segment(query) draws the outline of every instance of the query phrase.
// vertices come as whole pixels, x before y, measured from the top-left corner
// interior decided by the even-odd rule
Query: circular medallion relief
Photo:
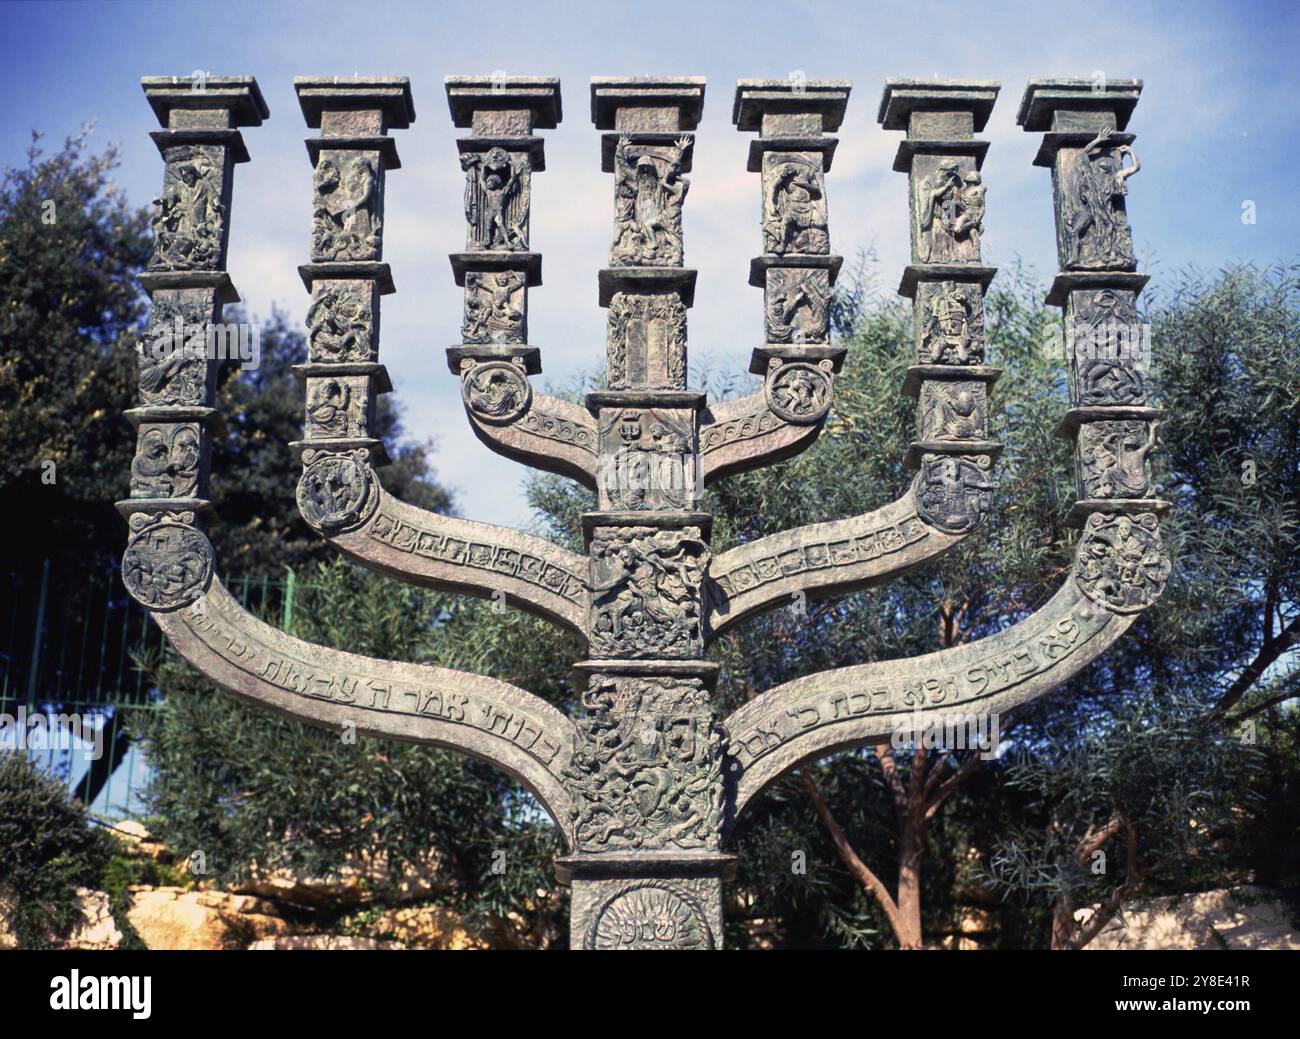
[[[819,366],[803,362],[791,362],[776,369],[764,386],[768,408],[784,421],[796,424],[811,424],[821,419],[829,409],[832,397],[831,378]]]
[[[327,533],[337,533],[364,522],[377,504],[378,492],[375,480],[368,464],[354,455],[321,453],[305,467],[297,488],[297,500],[301,514],[312,527]]]
[[[1161,596],[1172,566],[1163,551],[1156,516],[1150,513],[1135,515],[1092,513],[1088,518],[1078,549],[1075,567],[1076,580],[1089,598],[1114,612],[1129,613],[1146,609]]]
[[[669,883],[661,881],[646,881],[633,884],[608,899],[597,913],[589,934],[588,947],[597,950],[669,950],[712,949],[713,940],[704,912],[691,894]]]
[[[214,555],[209,541],[201,531],[180,523],[164,521],[143,527],[130,537],[122,561],[123,583],[133,598],[146,608],[167,611],[181,608],[193,602],[206,591],[213,573]]]
[[[513,363],[493,361],[475,365],[464,373],[462,379],[462,392],[465,403],[474,415],[484,421],[496,424],[504,424],[514,421],[527,410],[531,401],[531,390],[527,378]]]

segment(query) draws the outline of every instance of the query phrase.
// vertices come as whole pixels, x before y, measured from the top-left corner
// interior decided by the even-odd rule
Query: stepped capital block
[[[732,120],[738,130],[757,132],[766,137],[797,136],[816,136],[839,129],[845,113],[852,85],[849,80],[811,80],[796,77],[785,80],[738,79],[733,105]]]
[[[1029,81],[1021,100],[1016,122],[1029,132],[1124,131],[1138,101],[1142,88],[1141,79],[1124,79],[1108,80],[1100,79],[1035,79]]]
[[[447,76],[444,82],[454,126],[471,129],[475,136],[530,136],[535,129],[556,129],[562,118],[561,90],[559,78],[496,74],[487,76]]]
[[[409,78],[404,76],[384,77],[322,77],[304,76],[294,78],[294,86],[307,126],[313,129],[320,129],[324,137],[351,136],[377,136],[391,129],[407,129],[416,118]]]
[[[886,130],[905,130],[909,138],[951,140],[968,138],[984,129],[1000,89],[1000,83],[992,80],[955,80],[937,79],[925,80],[892,78],[887,80],[879,106],[877,119]]]
[[[697,129],[702,114],[706,82],[704,76],[593,77],[591,81],[591,117],[596,129],[628,133],[675,133]]]
[[[260,126],[263,120],[269,117],[269,111],[255,79],[250,76],[149,76],[141,78],[141,84],[150,105],[162,126],[170,130],[235,128],[245,126]]]

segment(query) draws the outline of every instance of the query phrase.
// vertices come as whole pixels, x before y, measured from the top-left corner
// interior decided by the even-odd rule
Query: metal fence
[[[123,709],[156,709],[165,692],[154,685],[140,661],[172,651],[147,612],[125,594],[117,567],[78,570],[46,560],[0,574],[0,584],[8,583],[8,593],[0,602],[0,751],[24,751],[68,784],[98,818],[116,820],[140,815],[149,774],[148,763],[132,739]],[[297,576],[288,569],[282,579],[242,576],[227,580],[227,585],[246,608],[289,629],[292,624]]]

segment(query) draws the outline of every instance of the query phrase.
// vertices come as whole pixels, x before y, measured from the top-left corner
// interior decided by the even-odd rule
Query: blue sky
[[[458,490],[461,511],[472,518],[519,525],[530,519],[522,493],[523,467],[489,453],[469,433],[442,349],[458,338],[460,302],[445,255],[463,245],[462,184],[442,82],[446,74],[529,73],[561,76],[565,117],[558,130],[546,132],[548,168],[534,180],[532,242],[545,256],[545,284],[530,297],[530,339],[543,350],[544,380],[563,385],[603,360],[604,314],[596,303],[596,273],[605,261],[613,215],[611,178],[599,170],[598,134],[589,121],[588,80],[594,74],[697,74],[709,77],[686,220],[687,264],[701,270],[690,324],[692,362],[742,369],[762,333],[760,292],[746,285],[749,258],[760,250],[757,177],[744,171],[748,138],[729,124],[734,81],[746,77],[848,78],[855,83],[838,154],[828,180],[833,248],[846,256],[874,247],[882,283],[892,286],[907,258],[905,178],[890,168],[898,137],[874,122],[886,76],[994,78],[1004,86],[988,128],[986,262],[1004,266],[1021,257],[1046,281],[1055,270],[1048,173],[1031,165],[1039,140],[1014,125],[1026,79],[1041,76],[1144,78],[1145,88],[1131,125],[1143,169],[1131,183],[1129,205],[1139,257],[1154,277],[1151,292],[1183,265],[1296,259],[1300,216],[1296,142],[1300,135],[1300,4],[1087,2],[1072,20],[1063,4],[797,3],[509,3],[484,4],[262,3],[10,3],[0,9],[5,38],[0,162],[21,164],[33,128],[56,140],[95,119],[95,141],[122,147],[119,183],[136,204],[147,205],[161,183],[161,163],[147,132],[157,127],[137,82],[145,74],[252,74],[258,78],[272,118],[244,135],[254,161],[237,171],[228,269],[254,315],[278,305],[301,322],[309,301],[295,273],[309,246],[311,172],[302,139],[308,135],[290,85],[295,74],[406,74],[412,81],[418,121],[395,135],[404,164],[388,180],[385,249],[399,292],[384,300],[382,348],[413,436],[436,439],[439,476]],[[1241,223],[1245,200],[1256,203],[1256,224]]]

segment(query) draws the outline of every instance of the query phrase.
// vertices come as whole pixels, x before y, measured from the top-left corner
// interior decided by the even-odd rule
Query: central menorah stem
[[[705,394],[687,390],[687,310],[693,304],[696,271],[686,268],[683,214],[705,87],[703,78],[599,79],[591,83],[591,112],[602,137],[602,169],[614,175],[614,220],[608,266],[598,273],[599,304],[607,309],[607,389],[586,395],[598,432],[596,509],[582,517],[589,558],[588,659],[575,665],[583,709],[570,774],[575,806],[575,853],[558,861],[560,876],[572,885],[571,940],[575,947],[713,947],[722,931],[722,879],[733,863],[720,849],[724,811],[723,766],[725,739],[711,701],[718,665],[703,661],[711,516],[696,509],[700,491],[698,439]]]

